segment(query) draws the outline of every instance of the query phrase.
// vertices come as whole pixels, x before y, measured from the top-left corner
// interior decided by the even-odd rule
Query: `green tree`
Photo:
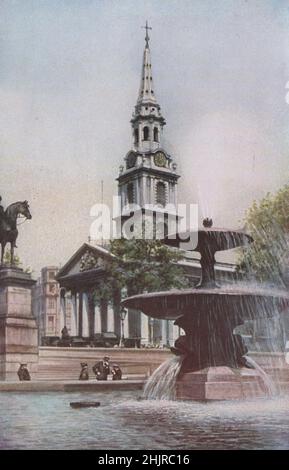
[[[255,241],[250,246],[243,250],[239,262],[239,269],[261,281],[267,281],[283,285],[286,273],[289,267],[289,185],[286,185],[274,194],[269,193],[259,202],[254,202],[247,212],[245,218],[246,227]]]
[[[149,292],[161,290],[168,290],[172,288],[183,288],[188,286],[188,282],[183,269],[177,262],[183,257],[180,253],[165,246],[161,241],[155,240],[131,239],[133,240],[121,239],[110,241],[110,251],[115,257],[108,263],[106,278],[95,287],[95,298],[100,300],[111,300],[115,298],[116,293],[124,289],[128,295],[135,295],[146,291]]]
[[[10,265],[11,261],[11,255],[10,250],[6,250],[4,256],[4,264],[8,266]],[[19,257],[19,256],[14,254],[14,259],[13,266],[17,267],[21,267],[22,263]],[[28,267],[24,269],[24,272],[31,274],[32,274],[33,270],[29,267]]]
[[[6,265],[10,265],[11,261],[11,255],[10,250],[6,250],[4,256],[4,264]],[[14,266],[15,266],[19,267],[21,264],[20,257],[14,254]]]

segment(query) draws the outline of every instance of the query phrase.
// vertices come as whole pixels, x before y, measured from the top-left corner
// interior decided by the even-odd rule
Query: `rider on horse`
[[[10,243],[11,248],[10,251],[10,264],[13,265],[14,259],[14,249],[16,246],[16,240],[18,236],[17,223],[17,218],[21,215],[28,219],[32,218],[31,214],[29,210],[29,206],[28,201],[21,201],[11,204],[5,211],[1,204],[2,198],[0,195],[0,241],[2,250],[1,251],[1,264],[3,264],[4,258],[5,247],[7,243]]]
[[[1,203],[2,202],[2,198],[0,195],[0,223],[5,214],[4,209]]]

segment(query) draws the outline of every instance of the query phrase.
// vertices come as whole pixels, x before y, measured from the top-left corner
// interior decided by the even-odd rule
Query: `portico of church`
[[[80,248],[60,270],[57,275],[57,280],[60,286],[60,300],[62,321],[66,326],[66,319],[67,303],[71,301],[72,307],[70,325],[70,335],[87,338],[92,338],[96,333],[113,332],[120,336],[120,327],[119,302],[112,302],[112,306],[108,301],[96,297],[95,290],[98,282],[105,280],[106,274],[106,263],[110,260],[113,255],[103,248],[84,243]],[[84,268],[84,264],[89,257],[92,262],[91,268]]]

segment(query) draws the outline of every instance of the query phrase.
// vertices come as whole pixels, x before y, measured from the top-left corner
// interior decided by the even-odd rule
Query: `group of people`
[[[100,361],[96,362],[92,369],[92,370],[95,375],[96,380],[107,380],[108,375],[112,374],[112,380],[122,380],[122,371],[119,365],[115,363],[110,366],[109,362],[110,358],[106,356]],[[88,364],[83,362],[79,365],[81,365],[81,370],[79,380],[89,380]]]
[[[110,359],[107,355],[100,361],[96,362],[92,369],[92,370],[95,375],[96,380],[107,380],[108,375],[112,374],[112,380],[122,380],[122,371],[119,365],[114,363],[110,366]],[[31,379],[29,371],[28,372],[27,364],[21,363],[17,373],[20,381],[30,381]],[[81,363],[81,370],[79,380],[89,380],[88,364],[84,362]]]

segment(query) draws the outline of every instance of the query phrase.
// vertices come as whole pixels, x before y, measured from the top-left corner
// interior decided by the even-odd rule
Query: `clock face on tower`
[[[166,167],[167,160],[165,154],[163,152],[159,151],[154,155],[154,164],[159,167]]]
[[[136,162],[136,154],[132,152],[128,155],[127,160],[127,168],[129,169],[135,166]]]

